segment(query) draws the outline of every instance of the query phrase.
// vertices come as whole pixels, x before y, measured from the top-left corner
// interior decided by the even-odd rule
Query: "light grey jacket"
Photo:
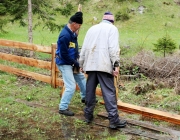
[[[119,45],[119,33],[117,27],[114,26],[111,22],[104,20],[102,22],[98,24],[93,26],[87,31],[82,47],[80,54],[80,60],[79,58],[80,67],[82,67],[84,71],[97,71],[106,72],[112,74],[113,66],[115,62],[115,61],[119,61],[120,58],[119,57],[120,50]]]

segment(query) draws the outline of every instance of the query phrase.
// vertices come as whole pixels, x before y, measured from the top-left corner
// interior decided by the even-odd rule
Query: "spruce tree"
[[[4,26],[9,22],[11,22],[18,21],[21,26],[25,26],[29,23],[27,23],[28,3],[28,0],[1,0],[0,5],[0,32],[5,32],[3,29]],[[46,27],[51,31],[59,30],[61,29],[63,25],[56,24],[55,22],[54,15],[57,14],[56,10],[57,8],[55,4],[50,0],[32,0],[32,13],[38,18],[37,23],[34,23],[34,28],[35,28],[40,25],[43,25],[44,29]]]
[[[171,53],[176,49],[176,45],[174,41],[171,39],[169,35],[168,35],[164,36],[164,37],[157,40],[157,43],[154,44],[155,49],[152,50],[158,52],[163,52],[165,58],[166,54],[167,53]]]

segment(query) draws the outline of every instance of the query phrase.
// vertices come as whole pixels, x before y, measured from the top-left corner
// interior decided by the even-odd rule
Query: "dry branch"
[[[163,58],[155,57],[153,53],[151,52],[146,51],[142,51],[134,57],[133,56],[132,62],[139,67],[142,73],[152,79],[156,79],[157,78],[161,80],[162,81],[166,81],[170,87],[173,87],[180,88],[180,86],[178,82],[179,77],[180,73],[180,57],[175,55],[173,55]]]

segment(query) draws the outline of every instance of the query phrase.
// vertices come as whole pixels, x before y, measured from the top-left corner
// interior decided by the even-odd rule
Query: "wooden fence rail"
[[[0,59],[1,59],[26,65],[44,69],[49,70],[51,71],[51,75],[49,76],[37,73],[19,69],[20,68],[15,68],[10,66],[2,65],[1,63],[0,68],[0,70],[8,72],[14,74],[22,76],[27,77],[44,82],[51,84],[51,86],[55,88],[55,87],[59,86],[61,87],[63,86],[63,82],[62,79],[58,78],[58,69],[57,69],[54,61],[49,62],[47,61],[39,60],[32,58],[25,57],[13,55],[14,54],[9,54],[0,52]],[[54,53],[56,45],[52,43],[52,47],[49,47],[41,46],[29,43],[18,42],[7,40],[0,39],[0,46],[10,47],[13,48],[22,49],[40,52],[50,54],[52,54],[52,60],[54,57]]]
[[[64,86],[63,81],[62,79],[58,78],[59,72],[56,66],[54,59],[55,58],[56,44],[51,44],[51,47],[47,47],[33,44],[14,41],[2,39],[0,39],[0,47],[9,47],[13,48],[29,50],[39,52],[46,53],[51,55],[51,62],[41,60],[37,60],[37,59],[19,56],[14,55],[0,52],[0,59],[18,63],[40,68],[44,69],[49,70],[51,71],[51,75],[49,76],[37,73],[19,69],[13,67],[0,64],[0,70],[3,71],[22,76],[27,77],[44,82],[51,84],[52,88],[62,87]],[[147,108],[133,105],[127,103],[119,102],[118,100],[117,106],[118,104],[118,109],[129,113],[133,113],[140,114],[144,116],[161,120],[180,125],[180,115],[172,114],[173,113],[164,112]],[[102,92],[100,88],[96,88],[96,95],[102,96]]]

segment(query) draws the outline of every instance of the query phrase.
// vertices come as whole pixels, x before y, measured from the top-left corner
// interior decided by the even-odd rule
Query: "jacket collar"
[[[72,32],[72,31],[66,24],[65,28],[70,34],[71,36],[76,37],[77,37],[76,33]]]
[[[102,20],[101,23],[106,23],[113,24],[109,21],[107,20]]]

